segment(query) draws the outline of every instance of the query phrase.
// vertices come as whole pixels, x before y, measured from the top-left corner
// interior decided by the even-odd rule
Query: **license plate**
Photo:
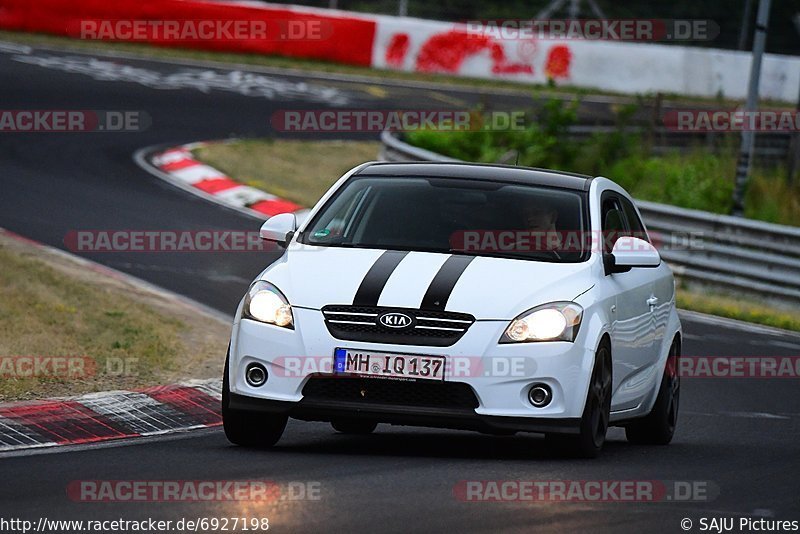
[[[444,356],[411,355],[337,348],[334,357],[334,373],[400,379],[407,379],[444,380],[445,362]]]

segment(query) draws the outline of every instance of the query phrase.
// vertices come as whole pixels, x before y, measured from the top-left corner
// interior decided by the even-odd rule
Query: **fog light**
[[[253,387],[261,387],[267,380],[268,375],[266,370],[263,365],[256,363],[252,363],[247,366],[245,376],[247,383]]]
[[[532,386],[528,393],[528,401],[535,407],[542,408],[548,405],[552,399],[552,392],[550,387],[545,384],[537,384]]]

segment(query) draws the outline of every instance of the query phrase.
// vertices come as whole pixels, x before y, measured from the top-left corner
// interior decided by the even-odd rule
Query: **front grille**
[[[478,399],[470,386],[464,383],[453,382],[392,380],[379,378],[314,376],[309,379],[303,389],[304,400],[319,401],[339,401],[358,402],[366,405],[373,404],[434,408],[463,409],[476,409],[479,405]]]
[[[346,340],[407,345],[448,346],[452,345],[460,339],[474,322],[475,318],[470,314],[441,311],[431,311],[414,309],[341,305],[330,305],[322,308],[326,325],[331,335],[338,339]],[[389,328],[379,323],[379,318],[385,314],[398,312],[404,314],[412,318],[412,323],[406,328]]]

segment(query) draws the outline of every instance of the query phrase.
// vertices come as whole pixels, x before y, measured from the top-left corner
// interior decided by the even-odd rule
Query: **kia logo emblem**
[[[385,327],[389,328],[398,329],[406,328],[412,326],[413,320],[410,316],[403,313],[396,312],[384,313],[379,318],[379,323]]]

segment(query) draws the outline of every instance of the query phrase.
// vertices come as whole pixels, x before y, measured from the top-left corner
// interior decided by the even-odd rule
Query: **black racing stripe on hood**
[[[365,276],[357,291],[353,301],[353,305],[360,306],[377,306],[379,298],[389,278],[398,265],[407,255],[409,251],[402,251],[386,250],[374,263]]]
[[[423,298],[420,308],[424,310],[432,310],[443,311],[458,280],[469,265],[474,260],[475,256],[461,256],[455,255],[448,258],[443,264],[433,279]]]

